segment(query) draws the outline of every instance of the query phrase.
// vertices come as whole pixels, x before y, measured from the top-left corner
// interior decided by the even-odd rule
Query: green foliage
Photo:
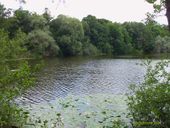
[[[155,40],[155,52],[158,53],[170,53],[170,37],[167,36],[163,37],[158,36]]]
[[[30,52],[36,55],[41,56],[57,56],[59,52],[59,48],[52,36],[51,37],[50,32],[39,30],[35,30],[28,34],[28,36],[26,40],[26,44],[25,45]]]
[[[48,19],[44,18],[44,16],[36,14],[37,13],[35,13],[31,15],[31,21],[30,26],[32,29],[33,30],[41,29],[42,30],[47,30],[48,32],[47,20]]]
[[[20,31],[17,32],[15,38],[11,39],[9,39],[9,37],[7,33],[3,30],[0,30],[0,60],[3,61],[9,59],[15,59],[19,57],[23,57],[25,53],[26,49],[20,46],[23,46],[25,41],[25,36],[26,38],[25,34]]]
[[[162,26],[154,21],[152,21],[152,15],[147,14],[151,19],[148,19],[145,24],[143,23],[131,22],[127,22],[123,24],[117,23],[112,23],[111,21],[104,19],[99,19],[94,16],[90,15],[84,18],[81,22],[77,19],[62,15],[60,15],[56,18],[52,19],[47,8],[45,10],[44,14],[40,15],[21,9],[15,10],[13,16],[10,16],[13,10],[6,9],[2,4],[0,7],[0,28],[1,28],[8,32],[9,38],[12,39],[16,36],[17,31],[19,30],[23,32],[28,36],[27,41],[26,47],[32,52],[37,55],[48,56],[54,56],[58,55],[63,56],[91,55],[95,54],[113,55],[127,55],[132,54],[139,55],[146,54],[155,53],[155,38],[159,35],[162,37],[170,35],[166,26]]]
[[[35,13],[30,13],[30,12],[26,10],[19,9],[14,11],[14,16],[10,17],[5,19],[5,23],[3,24],[3,28],[9,32],[10,36],[11,37],[13,38],[14,37],[17,30],[20,29],[22,29],[20,30],[27,34],[34,30],[39,29],[43,30],[47,30],[48,32],[48,28],[47,21],[42,15],[39,15]]]
[[[170,36],[169,33],[169,32],[166,26],[162,25],[157,24],[159,23],[153,22],[150,22],[146,23],[146,28],[149,29],[149,30],[152,34],[155,39],[158,35],[161,36]]]
[[[82,43],[79,41],[72,39],[75,37],[70,36],[72,37],[65,36],[61,36],[63,37],[60,37],[59,41],[59,45],[61,49],[63,55],[66,56],[72,56],[81,55]]]
[[[8,18],[11,14],[11,13],[10,9],[7,9],[4,7],[5,6],[0,3],[0,24],[1,22],[0,27],[1,29],[5,23],[6,18]]]
[[[130,113],[133,117],[133,121],[132,124],[136,125],[138,124],[140,128],[141,127],[145,127],[156,128],[156,127],[160,128],[164,127],[165,128],[169,128],[170,126],[170,121],[169,123],[170,117],[170,87],[170,74],[168,71],[169,61],[159,62],[153,66],[149,60],[147,63],[146,63],[148,67],[146,76],[145,77],[144,82],[140,85],[135,85],[131,86],[131,90],[132,92],[130,95],[129,93],[128,102]]]
[[[18,61],[15,64],[16,59],[20,58],[25,57],[26,50],[22,47],[25,40],[25,34],[20,31],[17,32],[15,37],[13,39],[9,39],[8,35],[4,30],[0,30],[0,127],[11,128],[9,127],[16,126],[21,127],[25,122],[28,115],[29,114],[23,111],[23,110],[18,108],[14,101],[14,99],[18,96],[29,87],[33,84],[35,80],[32,73],[30,68],[26,62]]]
[[[129,34],[132,39],[132,45],[134,48],[134,49],[138,50],[142,50],[143,53],[151,53],[153,50],[153,45],[154,45],[153,43],[154,37],[151,30],[150,31],[149,27],[147,27],[142,23],[133,22],[129,23],[126,23],[124,24],[126,29],[127,30]]]
[[[113,47],[114,51],[114,54],[120,55],[122,54],[129,53],[130,48],[127,48],[131,45],[128,45],[132,42],[128,42],[131,40],[126,32],[126,29],[123,29],[121,25],[116,23],[112,24],[114,23],[110,24],[109,23],[110,37],[109,35],[110,39],[110,42]]]
[[[166,10],[166,15],[168,23],[168,27],[170,31],[170,0],[145,0],[149,3],[152,4],[154,9],[154,13],[150,15],[152,15],[153,16],[148,18],[152,18],[152,21],[156,16],[157,18],[158,14],[161,14],[159,13]]]
[[[28,113],[24,112],[22,109],[18,108],[16,104],[14,102],[14,98],[18,96],[29,87],[33,84],[35,80],[34,79],[32,76],[30,68],[27,63],[25,63],[23,64],[18,66],[18,69],[14,71],[10,70],[9,67],[6,67],[6,72],[2,72],[4,71],[2,69],[0,73],[1,74],[0,81],[1,85],[0,83],[0,126],[5,127],[17,126],[20,127],[24,125],[28,116]],[[3,73],[3,77],[2,75]]]
[[[31,16],[30,12],[26,10],[19,9],[14,12],[14,16],[15,22],[13,23],[16,23],[12,25],[14,25],[18,28],[21,28],[22,31],[26,33],[30,32],[32,30],[31,23]]]
[[[83,41],[82,52],[83,50],[83,55],[87,56],[85,55],[90,56],[94,56],[99,54],[99,52],[97,48],[92,44],[88,41]]]
[[[5,17],[5,12],[6,8],[4,7],[5,6],[0,4],[0,17],[3,18]]]
[[[61,15],[57,17],[59,18],[53,20],[50,24],[50,29],[53,34],[54,39],[58,42],[58,43],[63,55],[66,56],[81,55],[82,49],[82,42],[84,35],[84,31],[82,25],[80,21],[74,18],[72,18],[62,15]]]
[[[153,8],[155,9],[154,12],[156,13],[160,13],[163,9],[164,11],[165,5],[165,1],[169,1],[167,0],[158,0],[160,1],[156,0],[146,0],[148,3],[153,4]]]
[[[85,33],[85,36],[89,38],[90,43],[91,43],[98,48],[101,52],[107,54],[108,52],[108,54],[112,53],[112,49],[113,49],[109,42],[109,29],[107,25],[108,21],[104,19],[98,19],[95,17],[90,15],[86,17],[84,17],[82,22]]]

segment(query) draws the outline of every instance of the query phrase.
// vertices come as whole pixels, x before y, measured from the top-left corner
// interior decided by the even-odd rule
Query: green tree
[[[30,12],[26,10],[19,9],[14,12],[15,23],[14,21],[15,25],[19,28],[18,29],[20,28],[23,32],[28,33],[32,30],[31,23],[31,16]]]
[[[46,18],[45,19],[43,15],[39,15],[35,13],[33,14],[32,14],[30,18],[31,18],[30,28],[33,30],[41,29],[42,30],[47,30],[48,32],[48,26]]]
[[[54,38],[58,44],[61,50],[63,55],[66,56],[81,55],[82,53],[82,41],[84,37],[84,32],[83,27],[81,23],[78,19],[73,18],[62,15],[59,15],[58,18],[54,19],[50,24],[50,29],[52,33]]]
[[[156,53],[170,53],[170,37],[165,36],[165,37],[158,36],[155,40],[155,49],[154,49]]]
[[[130,46],[130,42],[127,42],[131,39],[128,39],[128,33],[125,32],[126,30],[122,28],[120,24],[114,23],[115,24],[111,23],[113,24],[109,24],[110,34],[110,42],[113,47],[114,51],[113,49],[114,52],[113,53],[117,55],[119,55],[124,54],[129,52],[130,51],[126,51],[131,49]],[[125,34],[127,35],[124,35]]]
[[[26,46],[29,51],[33,54],[42,56],[57,56],[59,53],[59,48],[57,44],[53,38],[50,34],[50,32],[46,31],[39,30],[35,30],[28,34],[28,35],[25,46]]]
[[[153,22],[150,22],[146,23],[147,30],[148,29],[150,29],[151,32],[154,38],[155,38],[159,35],[163,37],[164,36],[170,36],[169,34],[170,34],[167,28],[167,26],[158,24],[157,22],[151,23]]]
[[[11,14],[11,9],[7,9],[4,7],[5,6],[0,3],[0,19],[8,18]]]
[[[9,9],[7,9],[4,7],[5,6],[0,3],[0,29],[5,29],[7,26],[6,21],[7,23],[7,19],[10,17],[11,13],[11,10]]]
[[[85,33],[85,37],[88,37],[91,44],[92,44],[98,48],[101,52],[101,53],[108,54],[112,54],[113,52],[113,46],[110,44],[109,39],[109,28],[107,24],[112,22],[105,19],[97,19],[95,16],[89,15],[87,17],[83,18],[82,22]]]
[[[131,40],[129,34],[126,30],[121,24],[113,23],[110,21],[103,19],[98,19],[95,17],[90,15],[86,17],[84,17],[82,23],[84,28],[85,34],[85,36],[89,38],[90,42],[98,48],[102,53],[107,54],[114,54],[118,55],[123,54],[127,54],[131,52],[132,50]]]
[[[19,9],[14,11],[14,15],[13,17],[9,17],[6,21],[5,24],[6,22],[5,29],[10,32],[9,33],[11,38],[14,37],[17,30],[20,29],[27,34],[32,31],[37,29],[46,30],[48,31],[49,28],[48,27],[47,20],[41,15],[39,15],[35,13],[30,13],[30,12],[26,10]]]
[[[151,30],[146,25],[142,23],[132,22],[128,22],[124,23],[124,26],[129,34],[132,40],[132,45],[134,48],[135,49],[142,52],[143,53],[151,53],[153,50],[154,46],[153,41],[154,43],[154,37]]]

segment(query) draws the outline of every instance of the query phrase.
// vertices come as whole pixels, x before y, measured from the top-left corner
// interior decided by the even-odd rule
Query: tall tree
[[[52,20],[50,24],[50,30],[52,33],[54,38],[58,44],[61,50],[63,55],[66,56],[80,55],[81,54],[82,46],[82,40],[84,37],[84,32],[83,27],[81,23],[78,19],[73,18],[62,15],[59,15],[56,19]]]

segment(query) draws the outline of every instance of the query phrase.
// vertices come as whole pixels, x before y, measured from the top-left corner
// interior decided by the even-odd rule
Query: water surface
[[[98,58],[86,58],[78,57],[76,58],[54,59],[50,59],[45,61],[45,66],[38,76],[38,81],[36,85],[23,94],[19,101],[24,104],[35,104],[45,102],[50,102],[58,98],[65,97],[69,95],[73,95],[78,96],[96,94],[104,94],[123,95],[128,92],[128,86],[131,84],[138,84],[143,81],[143,77],[147,69],[139,64],[143,61],[139,59],[128,59]]]

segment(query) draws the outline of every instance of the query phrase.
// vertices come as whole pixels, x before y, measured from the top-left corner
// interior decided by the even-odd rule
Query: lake
[[[105,58],[101,57],[90,58],[86,57],[71,57],[73,58],[68,58],[48,59],[44,61],[45,65],[42,70],[38,75],[38,79],[36,85],[31,88],[25,92],[22,96],[16,99],[16,102],[26,110],[30,112],[31,117],[29,122],[34,122],[37,128],[41,128],[44,122],[48,122],[47,125],[48,128],[53,128],[58,122],[65,125],[63,128],[92,128],[113,127],[114,122],[119,120],[123,121],[123,124],[128,124],[130,128],[130,117],[128,117],[128,111],[126,102],[127,98],[125,94],[129,92],[129,85],[134,84],[140,84],[144,80],[144,76],[146,72],[146,66],[142,66],[142,64],[147,60],[143,59],[118,59],[106,57]],[[153,63],[154,63],[160,60],[154,60]],[[60,117],[56,116],[60,114]]]
[[[19,98],[20,103],[25,104],[35,104],[45,102],[50,102],[56,99],[56,98],[65,97],[69,95],[74,95],[79,96],[93,94],[112,94],[116,95],[118,94],[125,95],[128,91],[128,86],[131,84],[138,84],[142,82],[144,77],[143,77],[146,71],[146,67],[140,65],[144,61],[139,59],[121,59],[103,58],[99,58],[75,57],[73,58],[57,59],[53,59],[45,60],[45,66],[43,70],[39,73],[38,77],[38,81],[35,86],[30,89]]]

